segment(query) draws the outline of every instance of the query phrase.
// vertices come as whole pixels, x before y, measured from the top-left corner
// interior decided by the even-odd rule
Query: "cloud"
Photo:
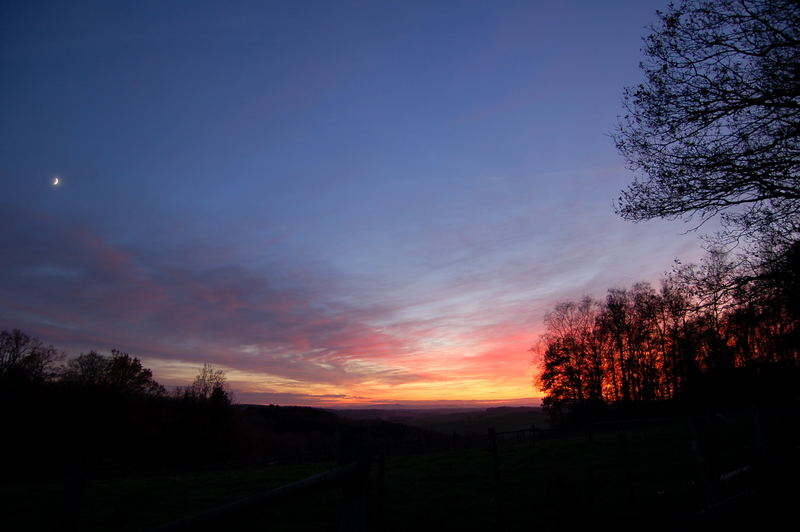
[[[217,243],[177,247],[167,252],[112,239],[101,230],[44,213],[4,205],[0,212],[0,236],[9,252],[0,265],[0,327],[22,329],[70,351],[119,348],[146,359],[159,379],[169,385],[186,384],[204,361],[225,369],[240,396],[310,404],[397,400],[456,400],[470,396],[484,400],[499,394],[502,399],[531,396],[533,371],[531,348],[542,329],[542,318],[555,302],[593,292],[598,295],[621,279],[637,280],[652,275],[653,253],[670,254],[671,250],[660,242],[641,243],[632,238],[633,230],[612,231],[617,221],[597,223],[598,233],[587,238],[582,222],[530,237],[531,220],[523,216],[490,223],[483,228],[448,226],[421,236],[416,249],[408,249],[411,272],[364,275],[337,271],[320,261],[301,261],[271,240],[276,260],[254,260],[245,252]]]
[[[386,363],[366,365],[360,360],[379,358],[408,349],[400,339],[367,323],[361,310],[349,308],[317,288],[282,286],[288,272],[250,269],[234,263],[213,267],[193,267],[193,256],[184,256],[180,262],[163,262],[136,249],[113,243],[86,227],[66,225],[47,215],[33,215],[9,207],[2,209],[3,241],[13,253],[0,266],[0,299],[3,303],[2,321],[10,327],[19,326],[46,337],[47,341],[75,346],[122,347],[149,357],[201,362],[209,359],[240,371],[265,372],[297,380],[338,384],[366,378],[392,383],[417,378],[411,371]]]

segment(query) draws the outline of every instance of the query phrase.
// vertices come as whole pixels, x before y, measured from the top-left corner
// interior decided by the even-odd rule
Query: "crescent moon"
[[[54,177],[52,181],[53,186],[58,186],[60,183],[60,178],[58,177]]]

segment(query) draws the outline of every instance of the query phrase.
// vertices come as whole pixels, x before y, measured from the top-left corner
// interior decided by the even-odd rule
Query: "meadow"
[[[383,490],[375,467],[370,478],[369,522],[372,530],[574,530],[597,526],[632,529],[646,522],[649,529],[692,529],[709,520],[747,523],[767,504],[771,516],[780,515],[781,501],[787,476],[798,470],[796,448],[784,444],[779,475],[768,459],[758,461],[760,443],[748,412],[733,412],[710,417],[702,430],[691,418],[597,425],[591,430],[540,434],[537,440],[497,437],[497,475],[487,439],[475,447],[400,453],[386,456]],[[167,522],[322,472],[335,466],[332,461],[281,463],[253,467],[223,468],[110,478],[84,479],[80,514],[75,530],[148,530]],[[223,530],[338,530],[342,490],[336,488],[240,513],[225,520]],[[61,528],[65,498],[64,482],[18,483],[0,488],[6,530],[53,530]],[[462,416],[463,426],[475,426],[475,414]],[[708,478],[713,478],[713,501],[709,500]],[[767,438],[773,447],[781,442]],[[454,414],[449,422],[458,423]],[[218,523],[208,529],[220,529]]]

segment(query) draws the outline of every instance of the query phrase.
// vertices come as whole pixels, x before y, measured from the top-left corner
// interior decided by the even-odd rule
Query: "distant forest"
[[[0,445],[4,458],[3,465],[6,478],[33,478],[65,475],[72,471],[119,473],[128,470],[145,470],[215,463],[231,455],[232,447],[243,446],[243,438],[237,429],[238,417],[231,402],[231,395],[222,372],[207,365],[202,366],[194,380],[186,386],[170,392],[153,379],[151,370],[143,366],[139,359],[116,349],[106,356],[92,351],[68,360],[54,348],[18,330],[0,332],[0,415],[3,421],[4,436]]]
[[[108,356],[93,351],[68,359],[53,347],[18,330],[0,332],[0,416],[4,433],[0,441],[4,480],[116,476],[142,472],[177,472],[219,467],[305,461],[330,461],[336,459],[341,428],[364,431],[369,445],[399,453],[446,447],[451,438],[421,428],[377,420],[342,419],[334,412],[308,407],[267,406],[235,404],[223,372],[205,363],[190,383],[170,391],[153,379],[152,372],[136,357],[114,349]]]

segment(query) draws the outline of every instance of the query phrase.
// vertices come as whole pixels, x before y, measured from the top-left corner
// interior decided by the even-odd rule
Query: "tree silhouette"
[[[627,114],[620,119],[614,138],[619,149],[637,175],[634,182],[622,193],[617,205],[618,213],[629,220],[699,216],[702,222],[720,213],[729,237],[773,235],[792,242],[800,228],[800,4],[794,0],[684,0],[659,13],[660,21],[645,42],[643,68],[647,81],[625,91],[624,101]]]
[[[555,420],[572,417],[579,419],[585,414],[599,411],[599,403],[613,403],[625,408],[673,399],[691,407],[700,407],[709,402],[738,403],[751,392],[756,400],[794,401],[800,378],[800,315],[797,302],[800,298],[800,245],[795,245],[778,260],[765,264],[751,282],[739,286],[733,281],[740,276],[741,262],[734,263],[726,253],[714,249],[699,265],[680,265],[664,279],[660,291],[645,283],[636,283],[631,288],[611,288],[603,302],[586,297],[577,302],[560,302],[545,318],[546,331],[542,336],[542,356],[538,385],[545,394],[543,405]]]
[[[191,385],[185,388],[177,390],[177,394],[189,400],[203,402],[209,402],[217,404],[230,404],[233,399],[233,395],[228,386],[224,370],[215,369],[210,363],[204,363]]]
[[[543,370],[539,378],[540,387],[548,393],[543,405],[553,413],[562,411],[565,407],[586,409],[603,399],[602,382],[604,361],[603,356],[607,336],[598,326],[598,303],[587,296],[578,302],[564,302],[557,305],[545,318],[547,331],[543,338],[547,346],[542,360]]]
[[[163,387],[154,380],[150,369],[143,367],[139,359],[119,350],[112,350],[110,358],[92,351],[69,360],[62,373],[62,381],[83,386],[102,388],[121,393],[152,395],[162,395],[166,392]]]
[[[54,368],[54,364],[62,357],[53,346],[46,346],[37,338],[32,338],[18,329],[14,329],[10,332],[6,331],[0,332],[0,380],[17,380],[40,381],[44,380],[52,375]]]

